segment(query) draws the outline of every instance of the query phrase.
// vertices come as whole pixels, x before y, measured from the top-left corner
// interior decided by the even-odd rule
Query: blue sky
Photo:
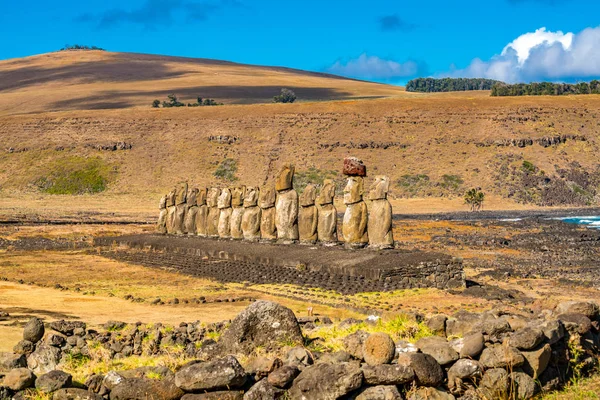
[[[358,78],[401,84],[416,76],[471,76],[495,78],[510,81],[528,81],[537,80],[570,81],[600,77],[600,0],[496,0],[346,1],[207,0],[87,0],[47,1],[31,0],[25,3],[0,0],[0,59],[14,58],[57,50],[65,44],[95,45],[110,50],[220,59],[253,64],[285,66],[308,70],[329,72]]]

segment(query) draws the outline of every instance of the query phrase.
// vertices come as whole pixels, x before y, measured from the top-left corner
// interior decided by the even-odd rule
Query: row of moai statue
[[[160,201],[160,212],[157,229],[161,234],[196,235],[206,237],[255,241],[275,241],[286,244],[296,243],[309,244],[319,243],[330,246],[339,244],[337,228],[337,210],[334,205],[335,183],[326,179],[318,192],[316,185],[308,184],[300,196],[293,187],[294,167],[286,164],[279,171],[274,186],[256,187],[239,186],[232,188],[188,189],[188,183],[181,183]],[[389,249],[394,247],[392,228],[392,208],[387,198],[389,178],[385,176],[376,176],[368,196],[372,203],[369,211],[364,200],[364,178],[360,176],[349,176],[343,197],[346,208],[342,225],[342,234],[345,245],[350,248],[362,248],[368,246],[375,249]]]

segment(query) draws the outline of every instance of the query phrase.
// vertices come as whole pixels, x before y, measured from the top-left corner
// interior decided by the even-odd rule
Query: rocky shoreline
[[[394,330],[377,318],[333,322],[326,316],[296,318],[291,310],[272,302],[258,300],[239,314],[233,321],[207,325],[198,322],[181,324],[177,327],[109,322],[98,330],[88,328],[82,321],[55,321],[45,323],[35,317],[24,327],[23,338],[10,353],[0,353],[0,398],[26,399],[35,394],[43,394],[57,400],[74,399],[175,399],[196,400],[221,399],[354,399],[358,400],[429,399],[528,399],[539,393],[558,389],[571,379],[584,376],[597,366],[600,352],[600,317],[598,305],[594,303],[569,301],[558,304],[553,310],[523,310],[520,314],[494,310],[478,314],[462,310],[453,315],[404,316],[412,320],[408,341],[398,337],[402,327],[397,321]],[[137,357],[155,358],[163,362],[131,369],[94,370],[83,366],[104,360],[123,361]],[[338,333],[341,348],[323,346],[332,332]]]

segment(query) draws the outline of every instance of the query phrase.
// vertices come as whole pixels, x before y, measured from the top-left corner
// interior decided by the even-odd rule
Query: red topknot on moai
[[[355,176],[366,177],[366,167],[363,162],[363,161],[355,157],[345,157],[343,165],[343,174],[347,176]]]

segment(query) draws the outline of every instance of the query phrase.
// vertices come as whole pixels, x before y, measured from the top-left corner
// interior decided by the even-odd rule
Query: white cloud
[[[446,76],[463,77],[481,77],[501,80],[507,82],[526,82],[540,80],[560,81],[600,77],[600,27],[595,28],[588,28],[578,33],[551,32],[541,28],[532,33],[526,33],[520,36],[506,46],[500,54],[487,61],[474,59],[467,68],[450,71]]]
[[[376,56],[370,56],[366,54],[362,54],[357,58],[350,60],[345,63],[339,61],[327,69],[328,72],[338,75],[362,79],[391,80],[402,78],[413,77],[420,73],[422,67],[419,63],[412,61],[408,61],[404,63],[400,63],[395,61],[382,59]]]

